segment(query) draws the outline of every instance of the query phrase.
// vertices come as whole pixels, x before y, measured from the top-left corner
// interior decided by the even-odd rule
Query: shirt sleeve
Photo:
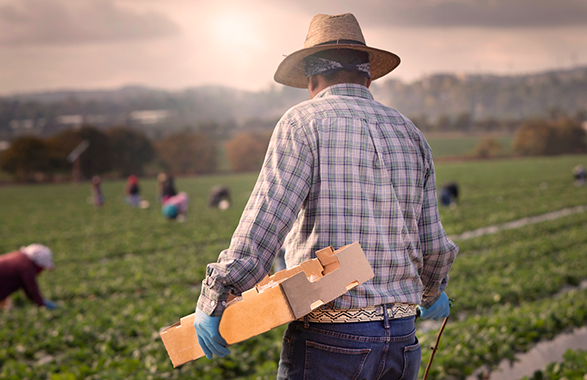
[[[447,237],[441,222],[438,209],[436,190],[436,184],[434,164],[430,160],[430,165],[426,178],[421,216],[419,222],[419,232],[421,248],[423,253],[423,265],[420,276],[424,288],[423,290],[421,306],[426,308],[431,306],[445,289],[448,284],[448,274],[450,270],[458,252],[458,246]]]
[[[36,273],[33,268],[32,270],[23,271],[21,275],[24,286],[25,293],[29,299],[39,306],[43,306],[44,302],[39,289],[36,279]]]
[[[214,316],[221,315],[226,305],[229,294],[238,295],[256,285],[269,273],[275,256],[281,247],[307,196],[312,182],[312,167],[314,159],[309,148],[305,136],[289,122],[281,120],[276,127],[271,139],[265,159],[257,181],[237,227],[233,235],[229,248],[221,252],[217,262],[208,265],[199,300],[198,307],[207,314]]]

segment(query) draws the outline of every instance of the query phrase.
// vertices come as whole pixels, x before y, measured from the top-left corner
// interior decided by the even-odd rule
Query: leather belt
[[[307,315],[309,322],[318,323],[348,323],[361,322],[380,321],[384,320],[383,305],[368,307],[356,309],[332,310],[314,310]],[[404,303],[386,304],[388,319],[396,319],[416,316],[417,312],[417,305]],[[304,321],[306,317],[302,317],[297,321]]]

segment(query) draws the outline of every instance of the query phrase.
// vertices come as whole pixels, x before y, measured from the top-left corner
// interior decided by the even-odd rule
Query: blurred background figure
[[[188,204],[189,199],[188,194],[184,192],[178,193],[178,194],[168,198],[164,202],[162,208],[162,213],[167,219],[172,220],[176,220],[180,222],[184,221],[187,216]]]
[[[15,251],[0,255],[0,309],[9,310],[12,305],[10,298],[11,294],[22,288],[28,298],[38,306],[50,309],[54,309],[58,306],[53,302],[47,299],[43,299],[35,277],[45,269],[54,270],[51,250],[46,246],[39,244],[32,244]]]
[[[133,175],[130,175],[127,180],[125,191],[125,201],[129,204],[134,207],[138,207],[141,201],[140,194],[140,190],[137,176]]]
[[[163,199],[164,185],[167,179],[167,174],[163,172],[160,172],[157,176],[157,189],[158,201],[163,204]]]
[[[574,182],[576,186],[584,186],[587,181],[587,172],[584,166],[580,165],[575,166],[573,169]]]
[[[163,182],[162,187],[161,199],[162,203],[164,203],[170,198],[177,195],[177,191],[176,191],[174,183],[174,179],[171,175],[167,174],[165,179]]]
[[[458,192],[459,194],[458,185],[454,182],[450,182],[443,185],[440,190],[440,199],[443,206],[452,208],[456,207],[458,199]]]
[[[96,207],[100,207],[102,206],[104,202],[104,198],[101,187],[101,179],[99,176],[95,175],[96,176],[93,176],[91,181],[92,185],[92,192],[93,202]]]
[[[217,185],[210,190],[208,204],[209,207],[216,207],[222,210],[224,210],[230,207],[231,201],[230,192],[229,188],[223,185]]]

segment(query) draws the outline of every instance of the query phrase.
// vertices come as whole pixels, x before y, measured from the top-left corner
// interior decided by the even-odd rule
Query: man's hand
[[[214,354],[215,355],[222,357],[230,353],[229,349],[226,347],[227,343],[221,336],[219,332],[219,325],[221,317],[211,317],[198,308],[196,308],[194,327],[195,325],[199,345],[203,350],[208,359],[212,359]]]
[[[428,308],[424,308],[418,305],[419,314],[421,319],[432,319],[436,321],[439,321],[449,316],[450,314],[450,303],[448,298],[444,291],[435,303]]]

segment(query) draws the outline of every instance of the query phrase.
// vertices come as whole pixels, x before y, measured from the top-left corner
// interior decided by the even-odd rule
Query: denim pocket
[[[400,380],[416,380],[418,375],[421,359],[421,347],[417,338],[415,338],[416,342],[414,344],[404,347],[404,369]]]
[[[304,379],[309,380],[317,379],[322,380],[326,380],[330,379],[334,380],[357,379],[361,372],[368,354],[372,351],[364,348],[356,349],[346,348],[326,345],[310,341],[306,341],[306,357],[305,364]]]

